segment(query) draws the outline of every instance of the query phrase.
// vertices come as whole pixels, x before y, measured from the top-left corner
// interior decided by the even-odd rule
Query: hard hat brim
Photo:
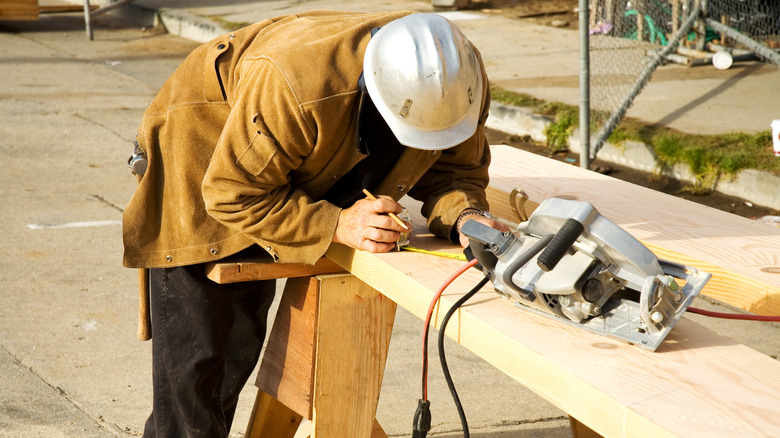
[[[372,60],[376,62],[383,58],[375,53],[377,46],[373,41],[391,26],[384,26],[372,39],[367,46],[364,56],[364,79],[367,90],[380,114],[400,143],[409,147],[425,150],[443,150],[460,144],[472,137],[476,131],[481,110],[482,95],[484,87],[481,66],[473,64],[473,72],[477,76],[473,78],[473,98],[478,100],[471,105],[458,121],[444,128],[430,128],[410,123],[400,115],[397,108],[391,108],[382,98],[381,86],[377,82],[377,77],[373,73],[380,69],[381,65],[372,65]],[[476,63],[476,59],[472,58],[471,62]],[[472,92],[471,87],[468,92]]]

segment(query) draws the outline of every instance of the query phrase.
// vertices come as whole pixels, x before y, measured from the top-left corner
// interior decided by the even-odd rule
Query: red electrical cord
[[[427,344],[431,317],[438,301],[444,290],[458,277],[467,270],[477,264],[478,260],[475,258],[464,265],[445,281],[433,297],[426,315],[424,328],[423,341],[423,356],[422,361],[423,365],[422,376],[422,400],[427,401],[427,373],[428,369],[427,350]]]
[[[768,316],[749,314],[741,314],[727,313],[715,312],[697,308],[689,307],[687,310],[692,313],[698,314],[706,316],[726,319],[741,320],[757,321],[780,322],[780,316]]]

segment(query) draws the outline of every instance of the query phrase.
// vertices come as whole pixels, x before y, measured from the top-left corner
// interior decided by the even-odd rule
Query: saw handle
[[[538,258],[537,263],[540,268],[545,271],[551,271],[558,263],[580,236],[584,230],[584,226],[577,220],[573,218],[568,218]]]

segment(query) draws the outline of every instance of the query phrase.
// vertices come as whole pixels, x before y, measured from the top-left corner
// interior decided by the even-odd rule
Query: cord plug
[[[425,438],[431,427],[430,401],[420,399],[418,402],[418,406],[414,416],[412,438]]]

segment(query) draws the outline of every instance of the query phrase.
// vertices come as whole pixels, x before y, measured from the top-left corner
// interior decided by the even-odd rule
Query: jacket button
[[[406,190],[406,187],[403,185],[398,185],[397,188],[398,191],[402,192]]]
[[[165,259],[168,262],[172,262],[173,260],[173,259],[171,255],[167,255],[166,254]]]
[[[220,44],[216,47],[219,49],[220,49],[220,50],[225,48],[225,44]]]
[[[218,250],[216,248],[212,248],[211,247],[210,252],[212,255],[216,255],[218,254]]]

